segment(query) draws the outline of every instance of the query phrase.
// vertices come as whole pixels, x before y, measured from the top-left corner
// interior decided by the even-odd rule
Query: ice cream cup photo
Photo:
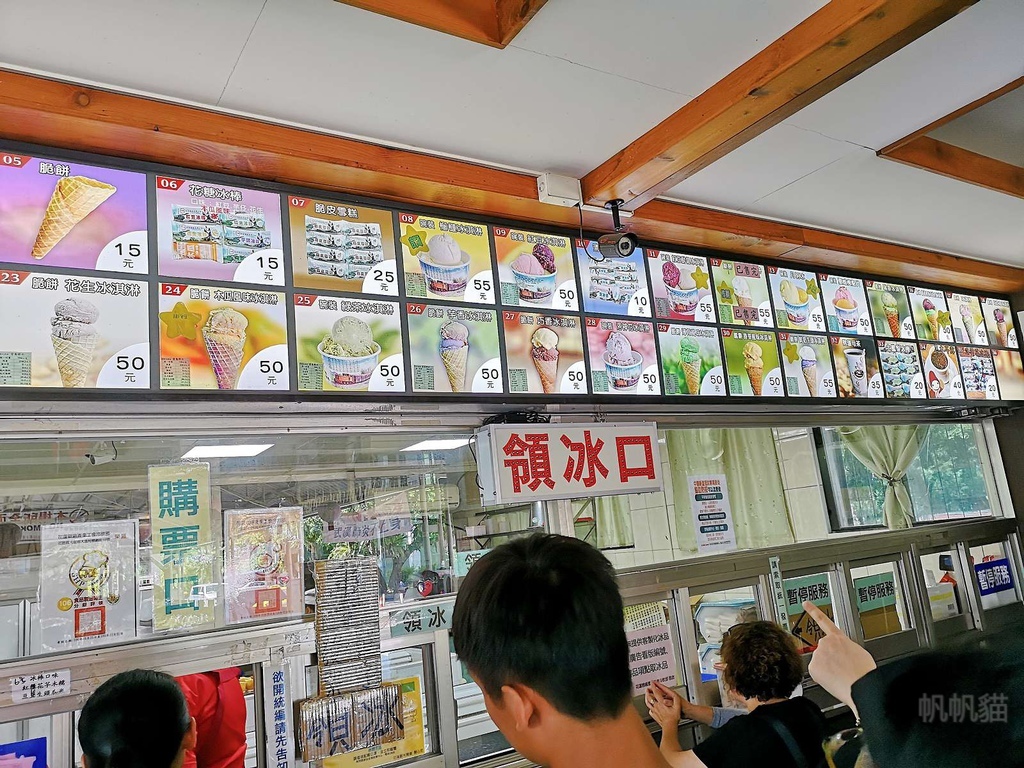
[[[380,345],[375,342],[371,344],[372,353],[362,356],[352,357],[333,355],[324,350],[326,339],[317,346],[317,350],[323,358],[324,375],[329,384],[338,389],[347,390],[364,390],[368,388],[370,379],[378,364],[381,351]]]
[[[790,324],[797,327],[806,327],[808,322],[809,306],[809,300],[801,304],[794,304],[784,298],[784,307]]]
[[[419,259],[422,271],[426,280],[428,291],[434,295],[446,296],[463,293],[468,285],[470,266],[470,255],[462,252],[459,263],[452,265],[442,265],[434,263],[427,255]]]
[[[695,286],[690,289],[684,289],[666,285],[666,289],[671,310],[676,313],[684,316],[684,319],[692,320],[699,300],[699,289]]]
[[[513,267],[512,271],[521,301],[529,303],[544,303],[548,301],[554,292],[556,285],[557,274],[529,274],[521,272]]]
[[[603,356],[610,387],[616,391],[631,391],[635,389],[641,376],[643,361],[642,354],[632,350],[631,355],[632,362],[626,366],[613,361],[607,352]]]
[[[833,305],[837,317],[841,326],[847,329],[858,327],[860,315],[859,308],[856,302],[851,300],[834,300]],[[852,303],[852,307],[840,305],[847,302]]]

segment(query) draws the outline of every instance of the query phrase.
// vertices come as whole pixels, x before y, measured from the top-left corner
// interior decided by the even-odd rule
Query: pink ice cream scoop
[[[662,267],[664,283],[668,286],[673,288],[677,288],[681,277],[681,273],[677,266],[670,262],[665,262]]]
[[[929,299],[923,299],[922,306],[925,311],[931,311],[936,308],[933,302]]]
[[[539,243],[534,246],[532,254],[535,259],[539,262],[545,273],[553,275],[556,271],[554,254],[548,246],[542,243]]]
[[[612,332],[609,336],[606,342],[606,354],[609,361],[616,365],[627,366],[633,364],[633,356],[634,352],[628,340],[625,335],[619,332]]]
[[[1004,312],[1000,309],[993,309],[993,316],[996,323],[1001,323],[1005,322],[1005,316]]]
[[[523,253],[513,261],[511,266],[513,270],[521,274],[528,275],[541,276],[548,274],[539,260],[533,254]]]
[[[837,302],[842,301],[840,300],[852,301],[853,297],[849,290],[844,286],[840,286],[836,291],[834,297],[834,301]]]

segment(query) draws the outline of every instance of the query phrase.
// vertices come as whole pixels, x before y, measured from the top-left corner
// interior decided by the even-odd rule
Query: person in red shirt
[[[216,671],[185,676],[177,678],[187,701],[189,712],[197,724],[196,747],[186,753],[183,768],[244,768],[246,751],[246,706],[243,692],[239,681],[240,670],[235,667]]]

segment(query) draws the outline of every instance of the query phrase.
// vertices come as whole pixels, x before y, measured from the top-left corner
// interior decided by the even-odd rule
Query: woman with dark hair
[[[181,768],[188,750],[194,749],[196,741],[196,723],[190,715],[184,694],[174,678],[163,673],[147,670],[132,670],[115,675],[100,686],[87,701],[80,715],[78,727],[79,741],[83,751],[83,768]]]
[[[826,733],[826,722],[818,707],[806,697],[788,698],[803,679],[803,668],[793,638],[781,627],[771,622],[759,621],[736,625],[723,636],[721,651],[723,681],[730,696],[746,708],[747,716],[733,718],[692,750],[683,751],[677,739],[682,706],[680,695],[665,686],[649,687],[646,697],[649,712],[662,728],[661,751],[670,764],[678,768],[725,768],[761,765],[784,767],[813,768],[825,764],[822,743]]]

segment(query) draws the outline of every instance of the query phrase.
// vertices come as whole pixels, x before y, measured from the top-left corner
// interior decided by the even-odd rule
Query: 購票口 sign
[[[481,493],[484,505],[496,505],[540,500],[653,492],[662,490],[663,480],[656,425],[652,423],[629,424],[554,425],[546,424],[491,425],[476,432]]]

